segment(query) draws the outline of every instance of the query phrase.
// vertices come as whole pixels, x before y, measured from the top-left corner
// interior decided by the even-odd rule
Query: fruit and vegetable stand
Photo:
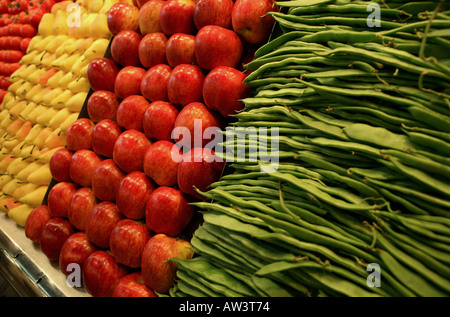
[[[340,0],[244,1],[173,0],[93,1],[37,1],[43,10],[34,35],[27,35],[26,47],[10,72],[0,110],[2,137],[0,224],[2,261],[23,276],[29,296],[264,297],[341,297],[445,297],[450,295],[450,160],[450,14],[446,1],[356,1]],[[20,43],[5,40],[5,49]]]

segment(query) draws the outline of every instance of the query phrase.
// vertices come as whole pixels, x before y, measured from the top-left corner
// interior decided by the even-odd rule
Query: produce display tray
[[[0,214],[0,270],[11,285],[21,296],[32,297],[82,297],[91,296],[82,288],[71,287],[67,284],[66,277],[61,273],[57,262],[52,262],[43,254],[38,245],[34,243],[26,237],[23,228],[18,226],[14,221],[5,214]]]

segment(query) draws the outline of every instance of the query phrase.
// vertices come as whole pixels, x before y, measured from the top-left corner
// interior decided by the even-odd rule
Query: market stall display
[[[0,209],[18,228],[0,228],[0,264],[18,259],[17,274],[28,275],[21,267],[30,265],[27,287],[40,283],[30,294],[118,297],[433,297],[450,296],[449,246],[450,238],[449,129],[450,117],[450,17],[446,1],[409,2],[400,0],[291,0],[136,0],[18,1],[0,1],[0,54],[1,106]],[[19,229],[28,251],[5,239],[17,236]],[[38,263],[29,263],[29,255],[43,255]],[[41,267],[58,277],[47,278]],[[63,292],[61,282],[72,290]]]

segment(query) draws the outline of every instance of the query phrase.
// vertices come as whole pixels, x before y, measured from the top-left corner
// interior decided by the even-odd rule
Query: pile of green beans
[[[279,143],[279,164],[275,173],[262,172],[265,162],[251,160],[248,156],[242,163],[229,156],[226,173],[203,194],[208,200],[194,203],[203,216],[204,221],[191,240],[196,256],[191,260],[172,259],[178,263],[178,280],[169,296],[421,296],[450,296],[450,12],[444,1],[369,0],[295,0],[276,2],[282,10],[270,14],[279,27],[272,39],[255,53],[255,59],[246,66],[251,72],[244,81],[253,91],[244,101],[246,108],[236,115],[235,127],[279,128],[279,137],[265,136],[267,144]],[[369,3],[380,6],[380,27],[369,27],[367,20]],[[380,267],[381,287],[375,287],[368,282],[368,264],[376,264]],[[247,150],[255,147],[255,141],[247,140],[241,147]]]

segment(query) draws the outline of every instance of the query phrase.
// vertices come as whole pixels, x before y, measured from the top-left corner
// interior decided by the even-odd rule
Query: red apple
[[[146,71],[144,68],[133,66],[126,66],[120,70],[116,78],[115,85],[115,95],[120,99],[124,99],[129,96],[134,95],[140,95],[141,93],[140,87],[142,79]]]
[[[48,221],[52,218],[50,211],[47,205],[42,205],[33,209],[28,216],[26,220],[24,229],[26,237],[39,245],[43,228]],[[145,206],[144,208],[144,214],[145,212]]]
[[[94,297],[111,297],[115,289],[121,278],[128,274],[127,268],[117,262],[112,255],[103,250],[99,250],[92,253],[85,261],[82,272],[82,278],[84,283],[84,287],[88,294]]]
[[[67,147],[69,150],[74,152],[83,149],[88,149],[88,150],[92,149],[92,132],[94,127],[94,123],[90,119],[86,118],[80,118],[70,125],[65,134]]]
[[[241,36],[246,42],[254,44],[261,44],[269,39],[273,25],[275,21],[272,17],[267,15],[268,12],[274,11],[278,11],[279,7],[275,5],[275,0],[236,0],[232,12],[232,26],[235,32]]]
[[[55,261],[59,259],[61,249],[65,241],[74,233],[74,229],[70,223],[64,218],[55,217],[49,220],[43,227],[40,242],[41,251],[45,254],[50,261]]]
[[[117,123],[122,127],[126,129],[134,129],[139,131],[143,131],[143,127],[142,125],[145,112],[150,104],[143,96],[139,95],[131,95],[122,100],[117,111]]]
[[[232,28],[231,15],[234,4],[233,0],[197,0],[196,5],[193,12],[193,17],[197,30],[199,30],[203,27],[207,25],[215,25],[230,29]]]
[[[167,293],[174,284],[176,277],[177,266],[175,262],[168,260],[174,257],[184,259],[188,259],[192,258],[194,252],[193,252],[191,243],[182,239],[168,236],[164,234],[156,234],[148,241],[142,255],[141,270],[142,278],[147,285],[156,292],[161,293]]]
[[[153,32],[145,35],[140,42],[138,50],[139,58],[142,65],[147,68],[160,64],[164,64],[167,63],[166,56],[166,50],[167,36],[160,32]]]
[[[79,150],[74,153],[71,160],[70,165],[70,174],[72,181],[79,185],[83,187],[90,187],[92,184],[92,175],[95,168],[102,160],[96,153],[90,150]]]
[[[210,71],[206,76],[203,87],[203,98],[206,105],[210,108],[219,112],[222,116],[227,117],[232,114],[234,114],[244,108],[244,103],[241,101],[249,96],[250,90],[243,82],[246,77],[246,74],[233,68],[225,66],[219,66]]]
[[[168,81],[167,90],[169,101],[174,104],[178,104],[184,106],[192,102],[202,101],[202,89],[205,76],[200,68],[196,65],[184,64],[180,64],[173,69]]]
[[[143,219],[145,216],[145,207],[147,199],[155,187],[151,180],[141,171],[134,171],[124,177],[119,186],[116,197],[116,204],[119,209],[127,218],[137,220]]]
[[[69,204],[68,215],[69,222],[77,229],[83,231],[85,230],[86,219],[98,202],[97,198],[95,197],[94,193],[91,188],[87,187],[82,187],[76,191],[73,195]]]
[[[205,106],[203,103],[198,102],[194,102],[185,106],[179,113],[174,125],[174,133],[175,131],[174,139],[177,143],[181,141],[181,144],[189,148],[198,147],[204,147],[213,139],[214,135],[208,136],[206,135],[205,131],[212,132],[216,130],[220,130],[222,126],[222,119],[219,114]],[[187,128],[189,140],[182,140],[186,136],[183,130],[177,130]],[[178,135],[178,131],[181,131],[180,135]]]
[[[98,250],[94,245],[90,243],[86,236],[85,232],[76,232],[69,237],[64,243],[61,248],[60,252],[59,261],[59,268],[66,276],[70,275],[73,271],[72,264],[78,265],[82,273],[84,264],[87,258],[94,252]]]
[[[142,35],[136,32],[132,31],[120,31],[113,39],[111,45],[111,56],[115,62],[122,66],[140,66],[139,55],[139,45],[142,39]]]
[[[67,218],[68,216],[68,212],[70,201],[72,197],[78,188],[76,184],[68,182],[61,182],[54,185],[50,190],[48,196],[48,206],[52,217],[56,217]]]
[[[117,109],[119,105],[119,101],[117,97],[113,91],[101,90],[95,90],[90,96],[87,103],[87,109],[89,117],[94,123],[98,122],[104,119],[108,119],[115,120],[116,116]]]
[[[99,200],[103,201],[107,201],[114,202],[116,198],[116,194],[119,187],[120,183],[125,176],[125,173],[116,165],[112,159],[106,159],[97,165],[93,173],[92,178],[92,189],[95,195]]]
[[[116,64],[112,59],[108,58],[94,58],[89,64],[87,70],[87,74],[89,82],[91,87],[94,91],[99,90],[114,91],[114,86],[115,78],[119,72],[118,68]]]
[[[163,233],[172,236],[177,236],[186,228],[193,216],[194,212],[194,206],[189,205],[189,201],[181,191],[172,187],[162,186],[154,190],[147,201],[145,218],[148,229],[157,233]]]
[[[92,134],[92,147],[94,152],[99,155],[109,158],[113,158],[113,151],[114,145],[117,139],[122,132],[120,127],[117,122],[109,119],[104,119],[95,124]]]
[[[123,219],[117,223],[110,236],[110,251],[117,261],[122,264],[132,268],[139,268],[141,265],[142,254],[146,244],[150,238],[150,233],[146,225],[130,219]]]
[[[143,164],[145,153],[147,150],[151,143],[144,133],[134,129],[130,129],[125,131],[120,135],[115,144],[113,150],[113,159],[119,168],[128,173],[135,171],[143,171]]]
[[[112,297],[158,297],[143,281],[141,272],[133,272],[121,278],[115,288]]]
[[[131,4],[119,2],[112,5],[107,14],[107,24],[110,31],[113,35],[117,35],[120,31],[127,30],[138,32],[139,30],[139,8]]]
[[[146,2],[140,7],[139,18],[139,23],[140,33],[143,35],[149,34],[151,33],[162,32],[160,24],[160,11],[162,6],[165,2],[165,0],[151,0]]]
[[[60,182],[69,182],[71,181],[69,169],[71,159],[73,154],[74,153],[66,148],[62,148],[56,151],[52,156],[49,163],[49,167],[53,178]]]
[[[234,31],[215,25],[207,25],[198,31],[195,42],[195,52],[197,63],[202,69],[211,70],[218,66],[227,66],[235,68],[237,67],[243,53],[243,45],[238,35]]]
[[[165,54],[168,64],[173,68],[181,64],[196,64],[195,55],[195,36],[190,34],[176,33],[171,36],[167,41]]]
[[[147,109],[144,114],[143,123],[143,130],[147,137],[149,138],[161,140],[171,140],[172,138],[171,134],[177,117],[179,112],[177,108],[169,102],[163,101],[153,101]]]
[[[177,183],[177,175],[178,163],[172,157],[172,151],[175,146],[178,150],[179,155],[181,155],[181,150],[173,142],[165,140],[159,140],[151,145],[148,149],[145,154],[143,167],[144,169],[144,173],[154,181],[158,186],[175,186]]]
[[[212,150],[205,148],[192,148],[190,151],[183,155],[183,160],[179,163],[177,172],[178,186],[181,191],[201,199],[205,199],[206,198],[197,192],[194,187],[205,193],[208,186],[219,180],[224,166],[224,162],[214,154]]]
[[[168,81],[173,68],[166,64],[159,64],[151,67],[145,74],[142,80],[140,89],[143,96],[147,99],[152,102],[157,101],[168,101],[167,88]]]
[[[160,10],[160,24],[162,32],[167,35],[171,35],[177,33],[194,34],[196,30],[193,18],[193,14],[195,3],[193,0],[171,0],[165,2],[162,6]]]
[[[107,201],[103,201],[96,205],[93,209],[89,214],[86,220],[85,227],[85,232],[87,237],[89,241],[98,247],[103,249],[107,249],[110,247],[109,240],[111,233],[114,229],[117,224],[120,220],[124,219],[124,215],[120,212],[115,204]]]

